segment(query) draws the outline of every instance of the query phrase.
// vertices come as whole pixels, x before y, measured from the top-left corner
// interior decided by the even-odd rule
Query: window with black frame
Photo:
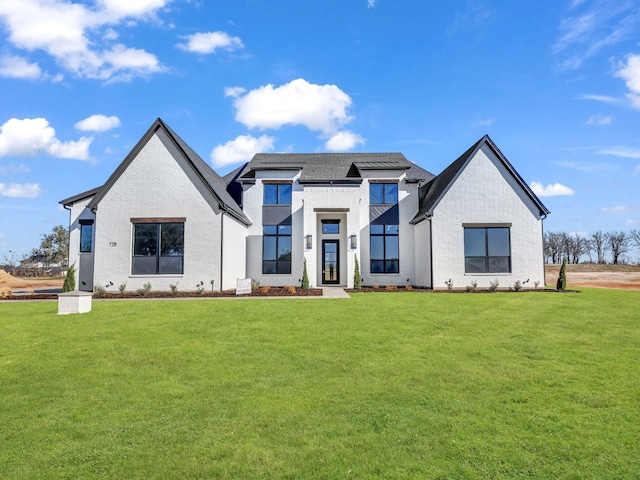
[[[184,223],[178,222],[169,223],[133,223],[133,245],[132,274],[139,275],[180,274],[184,273]]]
[[[265,225],[263,228],[263,261],[262,274],[291,274],[291,253],[292,249],[291,232],[291,225]]]
[[[264,192],[263,205],[282,205],[291,204],[292,183],[266,183],[263,185],[264,189],[263,194]]]
[[[388,183],[378,182],[369,184],[370,198],[370,216],[371,220],[370,231],[370,270],[371,274],[399,273],[399,223],[398,200],[398,183]]]
[[[80,220],[80,253],[92,253],[93,231],[93,220]]]
[[[464,227],[464,234],[465,266],[465,273],[511,273],[510,227]]]

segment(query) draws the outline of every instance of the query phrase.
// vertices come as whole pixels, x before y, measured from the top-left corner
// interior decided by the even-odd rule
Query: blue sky
[[[552,213],[545,222],[546,231],[584,232],[640,229],[640,4],[633,0],[545,0],[541,1],[479,0],[428,2],[421,0],[217,0],[0,0],[0,262],[9,251],[28,253],[53,226],[69,222],[58,201],[102,184],[157,117],[161,117],[222,175],[259,152],[401,152],[409,159],[436,175],[487,132]]]

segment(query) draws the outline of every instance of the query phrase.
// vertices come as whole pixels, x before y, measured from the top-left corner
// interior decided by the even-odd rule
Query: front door
[[[322,284],[339,284],[339,240],[322,240]]]

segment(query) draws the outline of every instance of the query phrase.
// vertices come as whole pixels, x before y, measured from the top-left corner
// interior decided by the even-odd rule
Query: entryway
[[[329,285],[339,283],[339,240],[322,240],[322,283]]]

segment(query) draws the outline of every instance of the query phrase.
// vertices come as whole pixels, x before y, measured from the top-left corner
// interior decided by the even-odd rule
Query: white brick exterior
[[[338,286],[353,288],[355,259],[358,255],[363,285],[410,285],[444,290],[449,279],[455,288],[464,288],[474,282],[480,287],[488,287],[495,279],[503,289],[520,280],[526,288],[544,284],[544,268],[542,252],[542,219],[547,210],[516,174],[487,136],[446,170],[456,175],[442,174],[426,186],[420,179],[431,175],[424,171],[408,180],[406,168],[417,167],[402,157],[405,167],[383,162],[348,163],[355,171],[336,181],[321,179],[301,180],[304,168],[293,163],[283,167],[271,158],[242,179],[242,211],[225,189],[226,185],[159,119],[102,188],[61,202],[70,210],[70,261],[78,267],[78,289],[89,290],[97,284],[115,292],[123,282],[130,292],[150,282],[153,290],[167,290],[176,283],[180,291],[192,291],[198,288],[224,290],[235,288],[237,279],[249,277],[263,285],[300,285],[305,259],[311,287],[323,286],[322,240],[337,240],[339,244]],[[132,275],[133,219],[154,219],[158,222],[184,218],[184,268],[182,274],[162,275]],[[374,274],[370,273],[370,185],[374,182],[398,183],[399,273]],[[265,181],[291,182],[291,274],[263,274],[263,194]],[[496,274],[465,274],[464,225],[510,225],[511,272]],[[80,220],[95,220],[92,253],[80,253]],[[338,220],[340,225],[339,234],[322,234],[322,220]],[[381,215],[380,206],[374,206],[374,215]],[[313,162],[323,161],[322,156],[313,156]]]
[[[493,280],[499,280],[499,288],[508,288],[518,280],[522,282],[529,280],[525,287],[532,287],[537,280],[540,286],[544,286],[544,273],[542,237],[542,223],[539,210],[489,148],[484,145],[470,161],[436,207],[431,222],[433,258],[433,289],[447,288],[445,282],[451,279],[454,288],[464,288],[476,280],[478,287],[488,287]],[[464,259],[464,223],[489,224],[510,223],[512,273],[465,274]]]

